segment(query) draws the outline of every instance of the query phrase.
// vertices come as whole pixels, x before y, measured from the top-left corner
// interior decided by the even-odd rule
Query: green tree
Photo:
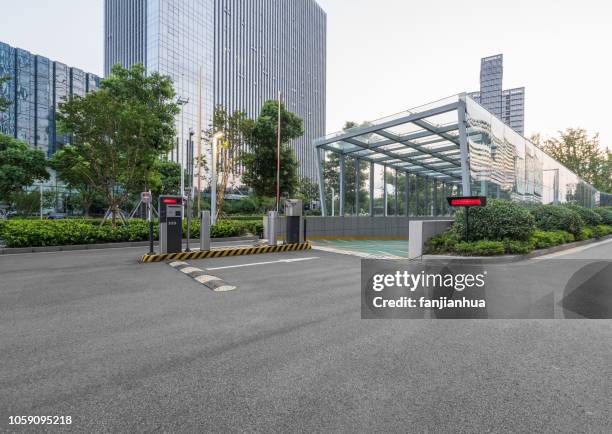
[[[151,190],[154,196],[167,195],[176,195],[180,193],[181,166],[179,163],[164,159],[160,159],[155,162],[153,172],[150,178]]]
[[[244,145],[243,126],[247,120],[245,112],[237,111],[230,113],[222,106],[217,106],[214,111],[212,122],[208,129],[205,132],[205,139],[207,143],[212,143],[212,137],[219,132],[223,132],[223,137],[219,140],[216,158],[217,191],[216,202],[216,209],[217,217],[223,214],[223,208],[225,196],[228,186],[233,177],[237,174],[239,154]],[[205,161],[198,162],[205,167]]]
[[[299,182],[298,187],[297,193],[299,198],[303,200],[304,205],[310,206],[311,203],[316,200],[319,200],[319,189],[318,184],[314,182],[311,178],[307,177],[301,177]]]
[[[568,128],[563,132],[559,131],[559,137],[548,139],[542,141],[537,134],[533,138],[540,147],[552,157],[574,172],[584,180],[591,183],[601,167],[601,161],[603,157],[603,151],[600,146],[598,133],[590,138],[586,130],[579,128]]]
[[[60,104],[58,118],[62,132],[72,133],[72,149],[69,156],[86,169],[84,178],[92,189],[100,192],[107,199],[114,223],[121,203],[125,202],[130,192],[139,191],[149,183],[157,160],[172,149],[175,135],[174,119],[179,110],[177,105],[172,101],[175,94],[170,78],[157,73],[147,74],[144,67],[139,63],[127,69],[119,65],[114,66],[110,75],[102,81],[99,89],[84,96],[74,96]]]
[[[246,120],[242,126],[242,132],[249,149],[243,153],[241,160],[244,167],[243,181],[259,196],[276,196],[276,179],[278,104],[276,100],[269,100],[264,103],[257,120]],[[281,196],[292,196],[296,190],[298,183],[298,176],[297,171],[298,165],[295,155],[288,142],[303,135],[303,120],[296,115],[286,110],[283,104],[281,104],[281,118],[280,189]]]
[[[99,189],[95,188],[94,184],[95,176],[90,164],[82,158],[75,146],[71,145],[65,145],[53,155],[49,162],[50,167],[55,170],[58,178],[70,188],[78,190],[79,194],[75,199],[79,204],[85,216],[89,216],[91,206],[99,193]]]
[[[44,152],[34,149],[25,141],[17,140],[10,136],[0,134],[0,201],[11,202],[15,193],[21,191],[25,188],[31,186],[34,182],[48,180],[49,175],[46,169],[46,162]]]
[[[1,96],[0,97],[0,112],[4,112],[5,111],[9,108],[11,101]],[[10,85],[8,84],[4,84],[9,82],[11,78],[10,76],[6,75],[4,76],[0,76],[0,89],[1,91],[4,87]]]
[[[593,179],[593,184],[595,188],[602,192],[612,193],[612,152],[608,147],[604,152],[602,159],[600,161],[600,165],[599,169]]]
[[[360,173],[359,178],[359,185],[357,186],[356,181],[357,159],[347,156],[344,163],[345,175],[345,212],[352,214],[359,214],[361,210],[355,210],[355,191],[359,188],[359,198],[360,208],[363,210],[366,205],[368,193],[366,187],[368,164],[366,161],[360,161],[359,169]],[[324,166],[324,175],[326,182],[326,197],[331,198],[331,190],[333,187],[335,195],[339,195],[340,189],[340,154],[330,152]],[[351,121],[346,121],[342,131],[361,126],[366,126],[369,124],[364,124],[360,125]],[[327,207],[330,208],[331,204]]]

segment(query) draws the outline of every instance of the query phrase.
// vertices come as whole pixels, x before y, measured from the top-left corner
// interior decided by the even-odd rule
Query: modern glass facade
[[[12,78],[2,86],[0,93],[12,103],[7,110],[0,114],[0,132],[28,142],[33,146],[43,151],[47,156],[51,156],[61,145],[68,142],[70,138],[57,135],[55,125],[55,112],[61,100],[73,94],[82,95],[99,87],[99,77],[76,68],[71,68],[61,63],[51,61],[45,57],[33,54],[25,50],[12,47],[0,41],[0,75]]]
[[[175,161],[184,158],[184,148],[190,129],[198,130],[198,106],[201,101],[202,129],[207,127],[215,106],[220,105],[231,111],[240,110],[255,118],[264,101],[277,98],[278,90],[282,91],[286,107],[304,119],[305,135],[293,143],[302,174],[315,177],[316,171],[312,141],[325,133],[325,79],[326,15],[314,0],[294,0],[285,2],[269,0],[105,0],[105,74],[109,73],[112,66],[117,63],[127,66],[141,61],[148,70],[168,75],[173,79],[178,96],[189,101],[177,117],[177,141],[181,149],[173,152],[171,156]],[[200,97],[198,79],[200,66],[202,70],[202,93]]]
[[[444,198],[453,195],[480,195],[529,203],[552,203],[575,202],[588,207],[601,205],[610,196],[600,192],[544,152],[466,94],[461,94],[371,122],[363,126],[328,135],[315,141],[317,150],[321,201],[324,214],[328,216],[333,202],[336,215],[385,215],[434,216],[450,213]],[[349,182],[352,175],[346,173],[347,160],[369,165],[368,174],[362,177],[370,180],[369,186],[364,182]],[[369,209],[347,206],[358,197],[364,188],[368,189]],[[329,153],[334,153],[336,158],[329,158]]]
[[[503,90],[503,55],[499,54],[481,59],[480,82],[480,91],[476,92],[472,92],[468,95],[520,134],[524,134],[524,119],[525,87]]]

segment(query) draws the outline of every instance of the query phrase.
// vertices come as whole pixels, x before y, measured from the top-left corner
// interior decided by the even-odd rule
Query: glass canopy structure
[[[590,208],[599,204],[600,193],[594,188],[504,123],[464,93],[326,136],[315,140],[319,173],[320,198],[323,215],[388,215],[431,216],[448,214],[446,197],[452,195],[480,195],[531,203],[555,203],[574,201]]]

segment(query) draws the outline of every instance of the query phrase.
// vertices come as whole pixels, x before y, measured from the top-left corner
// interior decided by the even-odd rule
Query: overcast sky
[[[612,28],[612,2],[605,0],[475,0],[467,1],[445,0],[412,1],[406,0],[318,0],[328,15],[328,32],[327,131],[331,132],[341,128],[345,120],[361,121],[378,118],[460,92],[478,89],[480,57],[504,53],[504,88],[526,86],[526,133],[540,132],[549,136],[566,127],[584,127],[591,133],[600,132],[602,144],[612,146]],[[103,20],[102,0],[0,0],[3,15],[0,40],[100,75],[103,69]]]

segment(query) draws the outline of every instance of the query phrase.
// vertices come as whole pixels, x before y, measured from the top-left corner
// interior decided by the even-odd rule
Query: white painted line
[[[317,257],[306,257],[308,258],[285,259],[281,260],[271,261],[252,263],[243,264],[228,266],[206,268],[207,271],[236,268],[255,266],[282,263],[289,263],[305,261],[309,260],[320,259]]]
[[[601,246],[612,242],[612,238],[604,241],[597,242],[583,246],[577,247],[571,249],[558,252],[554,253],[533,258],[532,260],[541,260],[552,259],[561,256],[565,255],[579,252],[595,247]]]
[[[188,263],[180,261],[177,261],[169,263],[170,266],[174,268],[186,265],[190,265]]]
[[[200,283],[205,284],[209,282],[214,281],[221,280],[220,278],[213,276],[207,275],[204,275],[196,277],[194,279]]]
[[[378,255],[370,253],[356,251],[345,249],[339,249],[323,246],[318,246],[312,245],[312,249],[324,251],[334,253],[347,255],[354,256],[362,258],[371,259],[406,259],[392,255]]]
[[[215,292],[226,292],[235,290],[236,288],[235,286],[227,285],[223,285],[212,290]]]
[[[179,270],[180,271],[185,274],[187,274],[191,273],[195,271],[202,271],[201,269],[193,267],[186,267]]]

